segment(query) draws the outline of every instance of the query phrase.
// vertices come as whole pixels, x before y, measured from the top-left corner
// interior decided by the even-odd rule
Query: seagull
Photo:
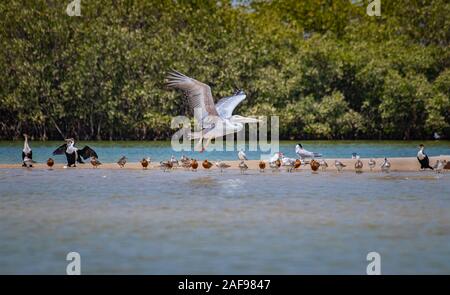
[[[424,150],[425,146],[422,144],[419,145],[419,150],[417,154],[417,158],[421,166],[421,170],[430,169],[434,170],[432,169],[434,168],[429,165],[429,159]]]
[[[244,151],[241,149],[238,153],[238,159],[242,161],[247,160],[248,160],[248,159]]]
[[[338,172],[341,172],[346,165],[344,165],[341,161],[335,160],[335,167],[337,168]]]
[[[144,158],[140,161],[141,165],[145,171],[147,169],[151,161],[152,160],[148,157],[146,158]]]
[[[46,163],[47,163],[47,165],[51,170],[52,168],[53,167],[55,163],[53,159],[51,158],[49,158]]]
[[[442,160],[437,160],[437,161],[433,168],[435,169],[436,173],[440,174],[444,168],[444,167],[446,164],[446,160],[440,161]]]
[[[174,70],[167,77],[167,87],[180,90],[184,92],[191,110],[197,122],[197,127],[201,128],[201,131],[194,132],[189,135],[189,139],[198,139],[197,147],[204,151],[212,139],[226,135],[236,133],[242,130],[245,123],[256,123],[261,121],[257,119],[232,114],[237,105],[246,98],[246,94],[240,90],[235,93],[231,96],[220,99],[215,105],[210,86],[205,84]],[[203,147],[203,139],[208,140]]]
[[[266,163],[264,161],[260,161],[259,164],[259,166],[260,172],[264,172],[264,171],[266,167]]]
[[[374,159],[370,159],[368,164],[371,172],[373,169],[373,167],[374,169],[376,165],[376,161]]]
[[[328,166],[327,162],[323,159],[319,161],[320,166],[323,172],[324,171],[328,168]]]
[[[219,161],[215,163],[216,167],[218,167],[219,168],[222,173],[224,169],[231,167],[230,165],[224,162],[220,161]]]
[[[121,167],[119,168],[123,168],[125,165],[127,161],[127,160],[126,156],[122,156],[118,161],[117,164]]]
[[[90,162],[94,168],[98,168],[98,166],[100,166],[102,164],[96,157],[92,157]]]
[[[74,146],[75,142],[74,138],[65,139],[66,143],[57,148],[53,153],[53,155],[57,155],[64,154],[66,155],[67,163],[67,167],[76,167],[76,162],[81,163],[79,164],[84,164],[83,159],[85,160],[92,157],[98,158],[97,153],[93,149],[86,145],[83,149],[79,149]]]
[[[363,166],[363,162],[360,159],[358,155],[357,157],[357,161],[355,163],[355,167],[356,173],[362,173]]]
[[[308,158],[322,157],[323,156],[319,153],[313,152],[308,151],[304,149],[301,143],[298,143],[295,148],[295,151],[296,153],[301,159]]]
[[[320,165],[321,164],[317,161],[313,159],[310,163],[310,166],[313,172],[315,172],[319,169]]]
[[[27,158],[27,161],[31,162],[30,164],[29,162],[29,166],[32,167],[32,162],[33,163],[32,158],[32,150],[29,145],[28,142],[28,136],[27,134],[23,134],[25,140],[24,141],[24,147],[22,151],[22,159],[23,163],[22,165],[23,167],[27,167],[27,165],[25,162],[25,158]]]
[[[246,163],[242,160],[239,165],[239,169],[240,167],[241,174],[245,174],[245,172],[248,168],[247,164],[244,164]]]
[[[385,158],[383,164],[382,163],[381,168],[382,172],[384,172],[389,173],[391,166],[391,164],[387,158]]]

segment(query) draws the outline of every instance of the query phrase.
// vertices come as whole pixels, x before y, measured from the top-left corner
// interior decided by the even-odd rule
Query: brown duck
[[[266,167],[266,163],[264,161],[260,161],[259,164],[259,166],[260,172],[264,172],[264,170]]]
[[[53,167],[55,162],[54,161],[52,158],[49,158],[47,161],[47,165],[50,169],[51,168]]]
[[[319,162],[315,160],[311,160],[310,165],[313,172],[314,170],[314,172],[318,171],[318,170],[320,166]]]
[[[94,168],[99,168],[97,167],[101,165],[101,163],[96,157],[92,157],[90,162]]]
[[[296,159],[294,165],[294,169],[299,169],[301,166],[301,161],[298,159]]]
[[[149,164],[149,162],[150,162],[148,158],[144,158],[140,161],[142,168],[143,166],[144,171],[145,170],[148,168]]]
[[[190,169],[191,167],[193,171],[197,171],[198,166],[199,166],[197,161],[194,159],[192,159],[190,165]]]
[[[203,168],[206,169],[210,169],[213,165],[212,163],[207,160],[204,160],[202,163]]]

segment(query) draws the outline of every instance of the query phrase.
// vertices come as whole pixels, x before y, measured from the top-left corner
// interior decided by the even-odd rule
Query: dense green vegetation
[[[374,138],[401,139],[430,138],[435,131],[450,138],[450,3],[445,0],[382,0],[382,17],[366,16],[366,5],[354,5],[352,1],[312,0],[235,1],[165,0],[81,1],[81,17],[69,17],[65,12],[69,0],[24,1],[12,0],[0,3],[0,73],[0,138],[18,138],[24,131],[40,139],[61,139],[61,135],[87,139],[168,139],[174,131],[170,126],[170,118],[188,111],[181,94],[164,88],[164,78],[170,68],[176,69],[211,85],[216,98],[228,95],[238,88],[246,90],[247,100],[236,110],[243,115],[280,115],[280,136],[285,139],[304,138]]]

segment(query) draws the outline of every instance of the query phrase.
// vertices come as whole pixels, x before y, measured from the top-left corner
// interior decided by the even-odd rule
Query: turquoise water
[[[227,171],[222,174],[217,170],[192,172],[178,170],[166,173],[153,170],[52,170],[2,169],[0,175],[0,274],[65,274],[67,253],[73,251],[81,253],[81,274],[331,274],[366,274],[366,254],[376,250],[381,256],[381,268],[383,274],[450,274],[450,174],[438,175],[431,172],[377,174],[371,173],[356,174],[351,172],[314,174],[307,170],[295,173],[278,173],[249,171],[247,175],[240,175],[238,171]]]
[[[168,159],[173,155],[180,157],[183,153],[190,157],[199,158],[208,158],[214,160],[236,160],[236,151],[222,152],[213,151],[201,154],[198,152],[173,152],[170,142],[158,142],[133,141],[129,142],[82,142],[78,143],[78,147],[82,147],[86,144],[95,149],[99,156],[101,161],[108,162],[116,162],[121,156],[126,155],[130,161],[136,162],[144,157],[149,156],[154,160],[158,161]],[[420,142],[412,141],[306,141],[302,143],[307,150],[323,153],[324,157],[333,158],[349,158],[354,151],[363,157],[414,157],[417,153],[417,147]],[[0,163],[17,163],[21,161],[21,151],[24,144],[18,141],[14,142],[6,142],[4,141],[0,143]],[[31,146],[33,150],[33,156],[36,161],[41,162],[45,161],[62,142],[31,142]],[[426,151],[431,156],[450,155],[450,141],[430,141],[425,143],[427,148]],[[287,156],[294,157],[295,146],[297,142],[282,141],[280,144],[280,151],[284,152]],[[251,152],[247,149],[246,153],[250,159],[260,159],[262,153],[258,151]],[[65,161],[64,155],[54,158],[58,161]]]

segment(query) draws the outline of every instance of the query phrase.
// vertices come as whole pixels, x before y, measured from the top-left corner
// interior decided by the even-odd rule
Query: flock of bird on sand
[[[233,114],[234,109],[247,97],[241,89],[229,97],[225,97],[215,103],[209,86],[205,84],[176,71],[172,71],[167,77],[166,85],[170,88],[182,91],[201,131],[189,133],[189,139],[198,141],[197,150],[204,151],[212,139],[221,137],[241,131],[246,123],[257,123],[261,120]],[[313,172],[327,169],[328,163],[323,159],[321,154],[305,150],[302,145],[298,144],[295,149],[298,158],[289,158],[278,152],[274,154],[268,162],[260,161],[258,166],[261,173],[265,170],[267,165],[274,171],[278,171],[283,165],[289,173],[297,170],[303,165],[309,165]],[[83,160],[90,159],[90,163],[96,168],[101,165],[96,152],[88,146],[78,149],[73,138],[68,138],[66,142],[54,151],[53,155],[66,155],[67,163],[66,167],[75,167],[77,163],[84,163]],[[196,171],[199,165],[196,159],[190,159],[184,156],[178,161],[173,155],[170,160],[160,162],[160,168],[166,171],[179,167]],[[440,173],[443,169],[450,169],[450,164],[445,161],[438,160],[434,166],[430,167],[428,157],[425,153],[422,144],[417,155],[422,170],[433,169]],[[23,166],[31,168],[33,163],[31,149],[28,143],[28,137],[25,133],[25,142],[22,154]],[[249,168],[245,161],[249,160],[242,149],[238,154],[240,173],[245,173]],[[354,166],[357,173],[362,172],[364,165],[363,161],[355,154],[351,157],[356,160]],[[382,172],[389,172],[392,164],[386,157],[380,167]],[[222,172],[232,166],[222,161],[217,161],[215,165]],[[347,166],[340,161],[335,159],[334,167],[340,172]],[[147,169],[151,163],[151,158],[145,158],[140,161],[143,168]],[[201,164],[204,169],[211,169],[214,165],[205,159]],[[127,159],[124,155],[117,163],[122,168],[126,165]],[[376,167],[375,159],[369,159],[368,164],[371,171]],[[46,163],[51,168],[56,162],[50,157]],[[202,145],[205,138],[206,144]]]
[[[322,154],[306,151],[300,143],[294,148],[298,158],[290,158],[279,152],[275,153],[268,161],[260,161],[258,164],[259,171],[264,172],[268,167],[273,172],[277,172],[284,168],[289,172],[297,171],[303,166],[309,165],[311,170],[315,172],[320,170],[325,171],[329,166],[326,160],[322,158]],[[94,169],[103,164],[99,161],[97,153],[89,146],[79,149],[74,146],[75,141],[69,138],[66,143],[57,148],[53,153],[55,155],[65,154],[67,161],[65,168],[72,167],[76,167],[76,163],[84,164],[83,160],[90,158],[90,162]],[[184,155],[179,160],[173,155],[169,160],[159,162],[159,166],[164,172],[178,168],[183,168],[188,171],[197,171],[200,165],[197,159],[189,158]],[[433,167],[430,166],[429,159],[424,150],[424,146],[420,144],[417,156],[422,170],[429,169],[435,170],[438,173],[450,168],[450,163],[445,160],[437,160]],[[33,167],[32,151],[28,143],[28,136],[24,134],[25,138],[24,148],[22,152],[23,166],[29,168]],[[206,159],[200,163],[204,169],[209,170],[214,166],[222,172],[233,166],[223,161],[217,161],[214,164]],[[240,150],[237,155],[239,161],[238,168],[243,175],[249,168],[247,164],[248,158],[244,151]],[[356,153],[353,153],[351,158],[355,160],[354,165],[356,173],[363,173],[364,163]],[[391,168],[391,163],[386,157],[380,167],[380,171],[388,173]],[[334,160],[334,166],[338,172],[343,171],[347,166],[339,160]],[[151,161],[151,157],[146,157],[139,162],[144,170],[149,168]],[[128,160],[126,156],[123,156],[116,162],[120,168],[124,168]],[[370,159],[367,164],[371,172],[374,170],[377,164],[374,159]],[[52,168],[56,162],[52,157],[47,160],[47,167]]]

